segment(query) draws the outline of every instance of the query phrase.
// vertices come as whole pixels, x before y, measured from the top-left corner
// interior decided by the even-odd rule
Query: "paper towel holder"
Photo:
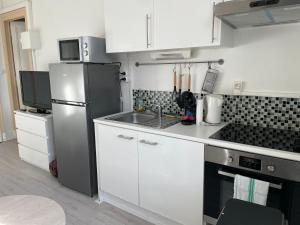
[[[38,31],[26,31],[21,33],[21,41],[22,49],[25,50],[36,50],[40,48],[41,47],[40,34]]]

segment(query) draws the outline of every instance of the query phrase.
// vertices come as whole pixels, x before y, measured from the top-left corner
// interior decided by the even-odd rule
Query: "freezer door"
[[[62,64],[50,64],[50,77],[51,91],[52,99],[67,101],[74,102],[86,102],[85,91],[84,67],[84,64],[66,64],[60,63]]]
[[[59,182],[65,186],[90,196],[92,195],[91,186],[91,175],[90,149],[89,149],[86,113],[86,108],[81,106],[57,104],[52,104],[54,127],[54,137],[58,171],[58,176]]]

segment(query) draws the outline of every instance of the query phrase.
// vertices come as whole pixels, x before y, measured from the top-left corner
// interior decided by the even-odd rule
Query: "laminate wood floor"
[[[0,143],[0,197],[11,195],[37,195],[47,197],[54,200],[62,206],[66,214],[67,225],[151,225],[151,224],[139,218],[125,212],[106,203],[99,205],[95,202],[95,200],[64,187],[53,177],[49,173],[24,162],[18,158],[17,144],[15,140],[6,142]]]

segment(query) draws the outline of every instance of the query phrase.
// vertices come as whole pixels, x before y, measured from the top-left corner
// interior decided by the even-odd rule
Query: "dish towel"
[[[262,181],[254,179],[239,175],[235,175],[234,188],[234,198],[237,199],[242,200],[261,205],[266,206],[267,199],[269,190],[269,182]]]

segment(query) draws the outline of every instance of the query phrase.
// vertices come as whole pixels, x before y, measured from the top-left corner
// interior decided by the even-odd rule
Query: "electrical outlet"
[[[129,80],[127,76],[124,76],[120,78],[120,81],[127,83],[129,82]]]
[[[233,90],[234,94],[240,94],[243,90],[244,86],[244,82],[242,81],[234,81],[234,83]]]

